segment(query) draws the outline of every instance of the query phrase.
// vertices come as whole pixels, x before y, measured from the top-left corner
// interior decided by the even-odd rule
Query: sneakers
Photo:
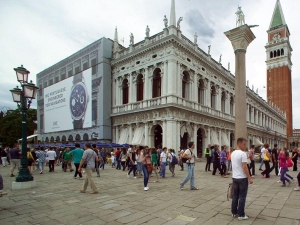
[[[225,175],[221,176],[224,178],[228,178],[229,177]]]
[[[81,180],[83,180],[83,177],[78,178]]]
[[[93,190],[95,191],[90,192],[90,194],[98,194],[98,190]]]
[[[300,186],[296,187],[295,186],[294,191],[300,191]]]
[[[137,177],[134,177],[135,180]]]
[[[42,172],[44,171],[40,171],[40,174],[44,173]]]
[[[15,175],[13,174],[11,174],[10,177],[15,177]]]
[[[283,184],[282,183],[281,187],[285,187],[287,185]]]
[[[85,190],[79,190],[80,193],[85,193]]]
[[[242,217],[238,217],[238,220],[247,220],[249,217],[245,215]]]
[[[149,189],[149,187],[144,187],[144,191],[148,191]]]

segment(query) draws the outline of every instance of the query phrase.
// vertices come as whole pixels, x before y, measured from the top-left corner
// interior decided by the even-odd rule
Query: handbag
[[[147,170],[148,172],[152,172],[153,170],[153,165],[151,164],[146,164]]]
[[[233,183],[229,183],[229,185],[227,195],[227,200],[230,201],[228,200],[233,198],[234,191],[233,188]]]
[[[292,160],[290,159],[292,158],[288,158],[287,162],[287,166],[290,168],[291,166],[292,168],[294,164]]]

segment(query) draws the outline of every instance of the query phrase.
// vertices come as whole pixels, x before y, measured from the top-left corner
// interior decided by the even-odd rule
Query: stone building
[[[112,70],[112,113],[113,141],[120,143],[127,143],[141,145],[156,146],[161,145],[178,150],[180,146],[186,148],[189,141],[195,141],[199,156],[208,144],[234,146],[235,98],[235,76],[221,65],[221,56],[218,62],[212,58],[209,51],[205,52],[198,47],[196,33],[193,42],[184,36],[180,29],[181,18],[176,22],[175,7],[175,1],[171,0],[171,8],[170,19],[164,19],[165,25],[163,31],[152,36],[147,33],[145,39],[135,44],[132,34],[130,47],[125,48],[118,43],[117,30],[115,34],[113,58],[111,62]],[[252,89],[247,85],[247,112],[248,138],[249,145],[260,142],[267,142],[272,145],[276,142],[281,146],[285,145],[286,139],[286,126],[287,122],[285,114],[273,104],[269,104],[264,100]]]
[[[38,131],[41,137],[41,142],[50,144],[59,143],[89,141],[94,140],[111,141],[111,120],[109,115],[111,114],[111,71],[110,60],[112,56],[112,49],[113,41],[106,38],[102,38],[89,45],[52,66],[37,74],[37,86],[40,88],[37,96],[38,122]],[[52,86],[60,87],[60,83],[64,82],[68,78],[74,77],[78,74],[89,69],[91,70],[91,87],[87,87],[91,90],[92,95],[88,98],[91,104],[91,117],[92,123],[90,128],[81,128],[69,130],[63,130],[55,132],[46,132],[45,127],[45,123],[48,123],[50,118],[45,118],[44,101],[44,92],[45,88]],[[66,113],[70,112],[69,111],[66,106]]]

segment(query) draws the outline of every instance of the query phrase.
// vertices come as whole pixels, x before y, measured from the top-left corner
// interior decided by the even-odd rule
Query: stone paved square
[[[60,166],[56,166],[54,174],[46,171],[42,175],[37,171],[33,172],[38,187],[32,189],[11,191],[11,184],[15,179],[10,177],[8,168],[0,167],[0,172],[4,178],[5,190],[10,193],[0,199],[0,225],[16,224],[21,225],[41,224],[45,225],[92,224],[117,225],[121,224],[144,225],[209,224],[252,224],[265,225],[269,224],[284,225],[298,225],[300,218],[300,192],[293,191],[295,183],[288,187],[282,187],[276,182],[278,178],[274,176],[270,179],[263,179],[259,176],[255,177],[254,184],[250,185],[246,205],[246,213],[250,218],[246,221],[241,222],[231,217],[230,207],[231,203],[226,197],[228,184],[231,180],[212,175],[208,172],[204,172],[205,162],[197,162],[195,170],[195,183],[200,191],[190,191],[188,183],[182,192],[179,188],[179,184],[186,174],[176,166],[176,176],[172,179],[171,174],[168,170],[165,179],[161,179],[159,183],[154,183],[152,177],[149,183],[149,191],[143,191],[143,178],[133,179],[128,179],[125,172],[106,166],[105,170],[101,170],[101,177],[97,178],[94,172],[94,179],[99,191],[99,195],[92,195],[88,193],[82,194],[78,192],[84,180],[73,179],[73,172],[63,172]],[[297,172],[290,171],[291,176],[296,176]],[[256,174],[260,174],[257,169]]]

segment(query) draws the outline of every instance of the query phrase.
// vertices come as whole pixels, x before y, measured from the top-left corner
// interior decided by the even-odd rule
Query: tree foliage
[[[22,116],[21,112],[18,108],[17,110],[13,110],[7,111],[6,115],[2,117],[0,115],[0,140],[2,140],[3,146],[8,145],[10,146],[14,144],[18,139],[22,138]],[[37,127],[37,125],[35,122],[37,119],[37,110],[35,109],[31,109],[27,110],[27,136],[32,135]]]

